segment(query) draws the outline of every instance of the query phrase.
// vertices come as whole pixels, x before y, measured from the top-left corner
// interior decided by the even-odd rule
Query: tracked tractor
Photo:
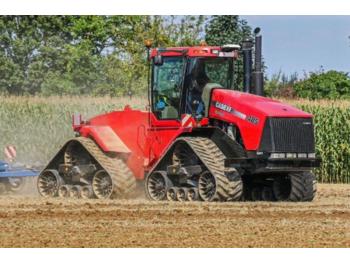
[[[76,136],[67,142],[52,159],[38,177],[38,189],[41,195],[47,197],[122,198],[132,194],[138,182],[143,183],[148,198],[157,201],[165,200],[174,201],[236,201],[240,200],[291,201],[312,201],[316,192],[316,178],[311,172],[313,168],[319,166],[320,160],[316,158],[315,153],[313,119],[312,115],[288,105],[263,96],[263,78],[261,56],[261,36],[257,28],[254,39],[246,39],[241,45],[208,46],[152,48],[150,42],[146,43],[150,67],[148,96],[150,105],[143,111],[126,106],[124,110],[111,112],[85,120],[79,115],[73,115],[73,126]],[[239,76],[238,56],[242,56],[244,76]],[[243,90],[238,83],[238,77],[243,78]]]

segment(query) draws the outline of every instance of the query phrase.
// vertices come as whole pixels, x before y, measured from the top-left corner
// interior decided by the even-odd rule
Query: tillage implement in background
[[[13,146],[6,146],[4,150],[4,154],[6,157],[8,162],[0,160],[0,195],[7,194],[19,194],[24,193],[27,184],[29,185],[28,181],[38,176],[39,172],[37,168],[30,168],[19,166],[15,163],[16,153],[16,148]]]

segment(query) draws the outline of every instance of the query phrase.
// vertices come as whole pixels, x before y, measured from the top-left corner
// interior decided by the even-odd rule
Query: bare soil
[[[278,203],[260,202],[206,203],[152,202],[145,200],[116,200],[112,201],[88,200],[44,199],[35,196],[0,196],[0,247],[7,247],[350,247],[350,185],[337,185],[321,184],[319,188],[317,199],[310,203]]]

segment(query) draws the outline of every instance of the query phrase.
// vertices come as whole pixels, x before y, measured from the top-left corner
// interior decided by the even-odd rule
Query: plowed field
[[[151,202],[144,200],[124,200],[114,201],[84,200],[44,199],[34,196],[0,196],[0,247],[7,247],[350,247],[350,185],[324,185],[319,185],[319,191],[316,200],[310,203],[279,203],[257,202],[217,203],[189,203]]]

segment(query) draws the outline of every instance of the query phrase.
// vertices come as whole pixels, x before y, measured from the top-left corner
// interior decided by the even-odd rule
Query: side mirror
[[[157,54],[153,59],[153,63],[155,66],[159,66],[163,65],[163,57],[159,54]]]

